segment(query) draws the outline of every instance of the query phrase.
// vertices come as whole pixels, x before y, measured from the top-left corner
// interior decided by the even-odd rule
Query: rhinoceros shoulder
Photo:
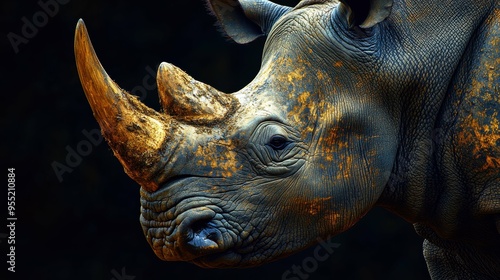
[[[437,129],[438,141],[442,148],[439,152],[438,156],[444,175],[441,179],[443,184],[455,186],[467,203],[474,215],[500,215],[500,8],[498,5],[477,31],[475,37],[471,38],[469,45],[456,72],[455,76],[448,90],[448,96],[444,104],[440,124]]]

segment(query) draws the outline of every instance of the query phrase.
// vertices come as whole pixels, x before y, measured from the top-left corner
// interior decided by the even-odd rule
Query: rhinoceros
[[[227,94],[194,79],[171,63],[161,63],[158,70],[157,81],[162,113],[151,109],[121,88],[108,76],[95,54],[83,21],[77,24],[75,38],[76,63],[83,88],[104,136],[128,175],[140,185],[141,207],[140,222],[147,240],[158,258],[168,261],[187,261],[203,267],[244,267],[255,266],[287,256],[314,244],[316,240],[346,231],[375,206],[384,207],[414,224],[417,233],[424,238],[423,251],[432,279],[500,279],[500,1],[482,0],[433,1],[429,0],[302,0],[294,8],[263,0],[209,0],[208,4],[228,36],[238,43],[247,43],[266,35],[260,71],[248,85],[235,93]]]

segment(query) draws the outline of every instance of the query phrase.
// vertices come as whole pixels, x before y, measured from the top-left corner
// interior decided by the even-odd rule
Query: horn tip
[[[171,74],[179,72],[180,69],[179,69],[174,65],[170,63],[166,62],[163,62],[159,65],[158,70],[158,77],[164,77],[162,76],[168,73],[172,73]]]
[[[161,62],[159,66],[159,68],[169,67],[171,64],[172,63],[165,62]]]
[[[87,29],[84,21],[82,18],[80,18],[77,23],[76,28],[75,34],[78,35],[83,33],[87,33]]]
[[[161,77],[160,75],[166,71],[168,71],[169,65],[169,63],[165,62],[161,62],[159,66],[158,65],[157,77]]]

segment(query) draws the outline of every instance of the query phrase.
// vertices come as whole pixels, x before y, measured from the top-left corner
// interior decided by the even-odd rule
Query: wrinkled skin
[[[238,92],[227,95],[194,80],[173,65],[162,63],[157,76],[163,113],[154,112],[122,90],[110,80],[96,58],[82,22],[78,24],[75,45],[78,68],[84,89],[105,137],[128,174],[141,185],[141,222],[146,238],[159,258],[170,261],[189,261],[204,267],[242,267],[259,265],[291,254],[315,243],[318,237],[325,238],[348,229],[376,205],[383,206],[415,224],[416,231],[425,238],[424,253],[433,279],[489,279],[500,277],[500,217],[500,98],[498,78],[500,18],[497,1],[372,1],[373,5],[348,1],[301,1],[294,9],[262,1],[208,1],[228,35],[238,42],[247,43],[262,35],[268,35],[264,50],[261,69],[252,82]]]

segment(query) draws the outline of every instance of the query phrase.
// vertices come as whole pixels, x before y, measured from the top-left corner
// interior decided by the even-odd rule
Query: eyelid
[[[289,139],[288,132],[283,127],[276,125],[272,125],[272,127],[267,128],[270,130],[272,129],[272,131],[270,131],[271,136],[269,139],[271,139],[275,136],[282,136],[286,139],[288,140]]]
[[[273,135],[272,135],[270,139],[272,139],[276,137],[281,137],[287,141],[288,141],[288,137],[284,135],[280,134],[275,134]]]

